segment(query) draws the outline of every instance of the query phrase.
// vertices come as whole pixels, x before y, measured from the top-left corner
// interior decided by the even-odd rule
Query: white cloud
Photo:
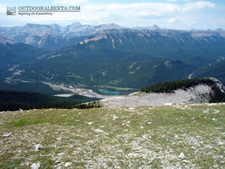
[[[215,4],[210,2],[204,1],[199,1],[195,2],[191,1],[193,2],[189,2],[182,4],[184,5],[179,4],[169,3],[138,3],[126,4],[118,3],[102,4],[98,4],[88,3],[82,6],[81,7],[81,12],[77,13],[72,13],[54,14],[56,20],[68,20],[77,21],[82,23],[93,24],[97,24],[110,23],[114,22],[123,26],[141,26],[141,24],[144,26],[149,26],[153,24],[166,25],[180,24],[181,25],[193,25],[197,23],[202,19],[197,16],[194,16],[195,11],[207,8],[215,8],[216,6]],[[63,1],[69,1],[65,0]]]
[[[96,25],[106,23],[115,23],[124,26],[132,27],[139,26],[149,26],[155,24],[157,24],[162,27],[180,27],[178,28],[185,27],[185,25],[189,25],[196,28],[195,24],[196,25],[201,25],[203,21],[207,20],[210,12],[217,13],[214,11],[220,8],[213,3],[208,1],[194,1],[178,0],[184,2],[182,3],[138,3],[126,4],[120,3],[100,4],[96,4],[92,1],[84,0],[53,0],[53,4],[72,5],[81,5],[81,12],[55,13],[54,12],[53,16],[16,16],[17,20],[25,23],[28,21],[34,23],[40,23],[44,24],[55,23],[63,23],[70,24],[73,22],[80,22],[83,24],[87,24]],[[222,15],[214,15],[218,16],[213,20],[224,20]],[[7,8],[4,7],[4,13]],[[4,19],[7,20],[8,18]],[[1,5],[0,8],[1,11]]]
[[[167,21],[170,23],[178,22],[177,21],[177,19],[175,18],[171,18]]]
[[[97,5],[93,4],[89,4],[82,6],[81,12],[84,12],[87,17],[89,17],[85,19],[95,18],[102,19],[106,17],[111,17],[118,16],[118,19],[122,19],[142,17],[148,16],[149,17],[154,16],[156,17],[163,16],[167,17],[167,15],[178,15],[182,12],[189,12],[193,10],[200,10],[206,8],[215,8],[216,6],[215,4],[210,2],[204,1],[198,1],[196,2],[192,2],[186,3],[183,5],[176,4],[170,3],[143,3],[123,4],[117,3]]]
[[[88,3],[88,1],[86,0],[53,0],[54,5],[55,4],[70,5],[82,5]]]
[[[142,21],[144,24],[144,20],[148,24],[149,21],[161,21],[169,23],[179,22],[182,23],[188,23],[189,26],[191,22],[192,23],[197,22],[197,19],[193,19],[196,21],[191,21],[191,17],[186,16],[195,10],[200,10],[206,8],[214,8],[217,6],[213,3],[204,1],[199,1],[197,2],[191,2],[183,4],[184,5],[169,3],[144,3],[122,4],[118,3],[106,4],[98,4],[100,5],[90,4],[84,5],[81,9],[80,19],[85,22],[95,22],[99,23],[110,22],[114,22],[119,24],[122,23],[123,25],[126,23],[130,25],[134,25],[134,24]],[[188,22],[184,21],[188,18]],[[182,19],[182,17],[185,18],[186,19]],[[179,15],[179,19],[177,19],[178,17]]]
[[[154,15],[158,16],[162,15],[166,13],[170,13],[178,10],[181,8],[177,5],[168,3],[141,3],[125,4],[113,3],[115,4],[97,5],[87,5],[83,7],[82,11],[84,11],[88,13],[92,13],[96,15],[96,14],[100,12],[101,14],[102,12],[106,13],[111,16],[114,15],[119,15],[125,17],[130,17],[135,16],[135,17],[139,16],[143,16]]]
[[[7,7],[8,6],[4,4],[0,4],[0,12],[5,12],[6,14]]]
[[[205,8],[215,8],[216,6],[214,3],[206,1],[196,1],[198,2],[187,3],[185,4],[183,8],[182,8],[184,12],[190,11],[192,10],[196,10],[197,8],[197,10]]]

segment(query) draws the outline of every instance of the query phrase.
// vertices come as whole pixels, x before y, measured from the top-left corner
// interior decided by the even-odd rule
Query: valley
[[[69,94],[66,95],[66,94],[63,96],[68,96],[69,97],[75,94],[88,97],[95,98],[108,98],[113,96],[109,96],[108,97],[107,92],[106,95],[103,95],[99,94],[99,92],[101,92],[101,90],[97,93],[90,89],[86,89],[82,88],[74,87],[71,86],[67,87],[63,84],[59,85],[51,84],[52,83],[43,82],[43,84],[45,84],[52,88],[52,89],[58,91],[56,90],[61,90]],[[54,96],[62,96],[64,95],[62,94],[58,94],[56,95]],[[114,95],[114,93],[112,92],[109,93],[112,95]],[[106,92],[102,92],[103,93],[104,93]]]
[[[85,25],[78,23],[74,23],[65,27],[55,24],[51,25],[29,24],[22,27],[14,27],[2,28],[0,31],[1,37],[1,69],[0,73],[1,77],[0,82],[1,89],[8,90],[16,90],[40,92],[53,95],[68,94],[70,95],[74,93],[92,97],[104,98],[109,97],[109,93],[113,94],[118,93],[121,95],[132,93],[144,87],[157,83],[167,81],[172,81],[191,78],[215,77],[223,83],[225,82],[224,75],[225,71],[221,68],[224,63],[223,58],[225,50],[225,31],[221,29],[213,30],[177,30],[161,28],[157,26],[142,28],[128,28],[113,24],[105,24],[97,26]],[[59,90],[53,90],[52,85],[58,86]]]

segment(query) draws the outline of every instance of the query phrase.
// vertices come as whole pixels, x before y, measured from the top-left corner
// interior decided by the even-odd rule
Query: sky
[[[221,28],[225,30],[225,0],[39,0],[35,1],[27,0],[0,0],[0,27],[23,26],[28,23],[43,24],[52,24],[54,23],[63,26],[69,25],[75,22],[80,22],[81,24],[96,25],[114,23],[126,27],[148,27],[153,25],[157,25],[162,28],[187,30],[188,29],[199,29],[204,30],[209,29],[214,30],[218,28]],[[74,6],[80,6],[80,12],[54,12],[53,15],[47,15],[39,16],[41,15],[23,16],[18,14],[18,6],[67,6],[65,7]],[[7,15],[6,12],[7,7],[17,7],[17,15]]]

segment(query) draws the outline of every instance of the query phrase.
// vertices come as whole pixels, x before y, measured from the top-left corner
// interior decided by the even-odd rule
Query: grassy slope
[[[5,133],[13,132],[13,135],[5,138],[0,137],[0,168],[29,168],[34,163],[40,162],[42,168],[54,168],[54,166],[65,168],[128,168],[148,167],[157,168],[163,167],[174,168],[225,168],[224,152],[225,150],[225,104],[218,104],[216,105],[189,105],[150,107],[124,108],[108,108],[81,110],[58,110],[50,109],[19,112],[0,112],[1,136]],[[39,151],[34,151],[34,146],[41,142],[43,149]],[[178,158],[182,151],[185,155],[184,159]]]

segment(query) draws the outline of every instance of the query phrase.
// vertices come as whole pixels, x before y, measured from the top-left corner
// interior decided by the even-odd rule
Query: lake
[[[121,93],[117,92],[113,92],[102,90],[99,91],[105,94],[112,95],[119,95]]]

